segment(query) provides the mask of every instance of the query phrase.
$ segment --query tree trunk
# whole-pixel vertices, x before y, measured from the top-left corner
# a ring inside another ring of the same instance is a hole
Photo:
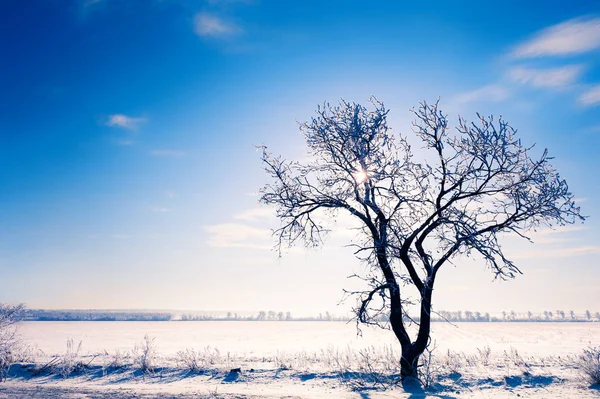
[[[418,364],[420,353],[418,355],[414,349],[413,343],[409,347],[402,347],[401,370],[401,379],[403,380],[410,377],[418,378]]]
[[[431,309],[432,287],[426,283],[423,290],[421,301],[421,308],[419,330],[416,340],[412,343],[405,340],[399,340],[402,348],[401,369],[401,377],[403,380],[408,377],[418,377],[418,364],[419,358],[426,348],[429,342],[431,317],[430,314]]]

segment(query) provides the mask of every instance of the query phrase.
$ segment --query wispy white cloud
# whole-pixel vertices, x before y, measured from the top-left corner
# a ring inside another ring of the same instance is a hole
[[[181,157],[186,155],[187,154],[185,151],[177,150],[164,149],[162,150],[154,150],[150,151],[150,155],[157,157]]]
[[[539,244],[555,244],[562,243],[571,242],[575,241],[575,238],[573,237],[561,235],[543,235],[532,239],[534,243]]]
[[[274,209],[265,207],[259,207],[255,208],[246,210],[234,215],[233,218],[237,220],[241,220],[249,222],[263,221],[275,218],[275,214]]]
[[[528,234],[532,241],[537,244],[554,244],[568,242],[578,241],[577,232],[588,230],[588,227],[581,225],[568,225],[566,226],[559,226],[552,228],[543,228]],[[521,242],[521,237],[515,234],[509,237]]]
[[[557,248],[555,244],[577,241],[577,232],[588,230],[588,226],[578,225],[567,225],[565,226],[559,226],[552,228],[546,228],[538,230],[531,235],[532,240],[538,244],[552,244],[551,248],[527,251],[517,254],[516,259],[546,258],[585,255],[600,252],[600,246],[581,246],[573,247],[566,246]]]
[[[516,67],[509,70],[508,75],[509,78],[518,83],[530,85],[535,87],[558,88],[568,86],[576,82],[581,75],[584,69],[583,65],[568,65],[562,67],[541,69],[537,69],[521,67]]]
[[[205,229],[210,235],[206,243],[211,247],[226,248],[230,247],[257,249],[271,249],[273,245],[269,245],[269,240],[271,233],[268,229],[258,228],[238,223],[224,223],[214,225],[206,226]]]
[[[581,94],[578,99],[578,103],[585,106],[591,106],[600,105],[600,85],[596,85]]]
[[[238,26],[217,16],[206,13],[200,13],[195,16],[194,23],[194,30],[197,35],[205,37],[227,37],[238,33],[242,30]]]
[[[109,115],[108,119],[105,124],[112,127],[118,127],[130,130],[135,130],[142,123],[146,121],[146,118],[136,117],[131,117],[126,115],[120,114],[113,114]]]
[[[512,257],[515,259],[525,259],[558,258],[580,256],[600,253],[600,246],[596,246],[590,245],[592,246],[566,247],[568,248],[552,249],[541,250],[525,251],[520,253]]]
[[[519,58],[531,58],[545,56],[560,56],[582,54],[593,50],[600,47],[600,18],[575,18],[547,28],[541,31],[529,40],[517,46],[512,53],[513,56]]]
[[[560,226],[553,228],[546,228],[538,230],[535,234],[538,235],[548,235],[563,234],[581,231],[588,230],[588,227],[580,225],[568,225],[566,226]],[[584,201],[581,198],[580,201]]]
[[[468,103],[476,101],[483,101],[498,102],[506,100],[510,95],[510,93],[508,89],[500,85],[494,84],[490,85],[484,86],[475,90],[459,94],[455,97],[455,101],[461,104]]]

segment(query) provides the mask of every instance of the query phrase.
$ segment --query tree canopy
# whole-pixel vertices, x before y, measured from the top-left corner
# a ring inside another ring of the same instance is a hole
[[[447,116],[439,109],[438,102],[431,104],[423,102],[414,111],[413,133],[426,152],[427,161],[418,160],[405,135],[392,133],[387,123],[388,110],[376,98],[371,98],[371,110],[359,104],[342,101],[336,106],[325,104],[317,109],[316,116],[300,125],[309,151],[309,160],[305,162],[289,161],[274,156],[263,147],[262,161],[272,181],[262,189],[261,202],[275,206],[282,224],[275,232],[278,247],[300,242],[310,246],[321,245],[325,229],[322,220],[323,210],[329,217],[343,211],[357,219],[361,225],[356,254],[372,266],[370,275],[364,277],[370,289],[361,292],[356,312],[358,320],[367,323],[389,313],[390,324],[404,348],[412,347],[417,357],[424,349],[428,338],[432,291],[437,273],[442,266],[460,256],[480,256],[498,278],[512,278],[521,271],[504,253],[499,237],[501,233],[511,233],[527,239],[530,232],[542,226],[562,225],[584,220],[565,181],[553,167],[547,149],[536,155],[533,146],[522,145],[515,130],[502,118],[478,116],[473,123],[459,117],[456,129],[451,130]],[[414,343],[407,334],[403,320],[407,316],[403,304],[402,285],[414,285],[420,294],[421,327]],[[379,307],[371,306],[375,294],[383,301]]]

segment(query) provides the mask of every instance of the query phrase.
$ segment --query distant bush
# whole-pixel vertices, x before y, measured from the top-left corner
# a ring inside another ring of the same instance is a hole
[[[187,349],[184,351],[177,352],[177,361],[179,365],[191,372],[198,373],[203,371],[213,366],[222,360],[220,352],[218,349],[207,346],[201,351],[197,351],[193,349]]]
[[[21,315],[24,308],[23,305],[12,305],[0,304],[0,383],[6,379],[8,371],[13,363],[16,362],[19,356],[18,353],[21,349],[16,325],[20,320]]]
[[[10,367],[14,361],[13,354],[9,347],[0,344],[0,382],[2,382],[6,379],[8,371]]]
[[[466,362],[464,354],[458,352],[454,352],[448,349],[446,354],[440,359],[440,363],[443,369],[446,370],[452,374],[461,374],[462,369],[466,366]]]
[[[124,368],[130,357],[129,352],[122,352],[117,349],[113,354],[109,354],[106,350],[103,355],[105,360],[102,366],[103,373],[105,376],[109,369],[110,370],[114,370]]]
[[[154,337],[150,337],[146,334],[144,337],[144,339],[140,345],[135,344],[132,354],[134,363],[139,369],[145,373],[150,373],[155,371],[158,356]]]
[[[204,368],[202,362],[202,360],[197,352],[193,349],[186,349],[185,351],[181,351],[177,352],[177,360],[178,364],[182,366],[189,371],[195,373],[201,372]]]
[[[278,364],[294,369],[298,368],[297,364],[303,365],[308,369],[311,364],[320,363],[337,374],[340,379],[358,389],[369,384],[377,385],[388,388],[396,383],[400,372],[400,353],[390,345],[379,346],[370,346],[356,350],[348,346],[342,350],[331,346],[312,356],[306,353],[300,358],[293,356],[279,360]]]
[[[487,367],[490,364],[491,348],[487,345],[482,349],[477,348],[478,354],[479,359],[482,365]]]
[[[584,378],[592,385],[600,385],[600,348],[594,348],[590,347],[590,348],[584,350],[582,355],[580,355],[578,363],[579,368],[582,373]]]
[[[65,353],[59,356],[55,368],[56,372],[64,378],[69,377],[72,373],[80,371],[86,367],[82,360],[80,353],[82,344],[81,340],[76,346],[73,339],[67,339],[67,349]]]

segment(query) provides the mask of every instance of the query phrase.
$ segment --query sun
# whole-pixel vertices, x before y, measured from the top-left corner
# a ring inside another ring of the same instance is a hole
[[[361,169],[362,170],[357,170],[353,175],[356,183],[358,184],[362,184],[363,183],[368,179],[368,175],[367,172]]]

